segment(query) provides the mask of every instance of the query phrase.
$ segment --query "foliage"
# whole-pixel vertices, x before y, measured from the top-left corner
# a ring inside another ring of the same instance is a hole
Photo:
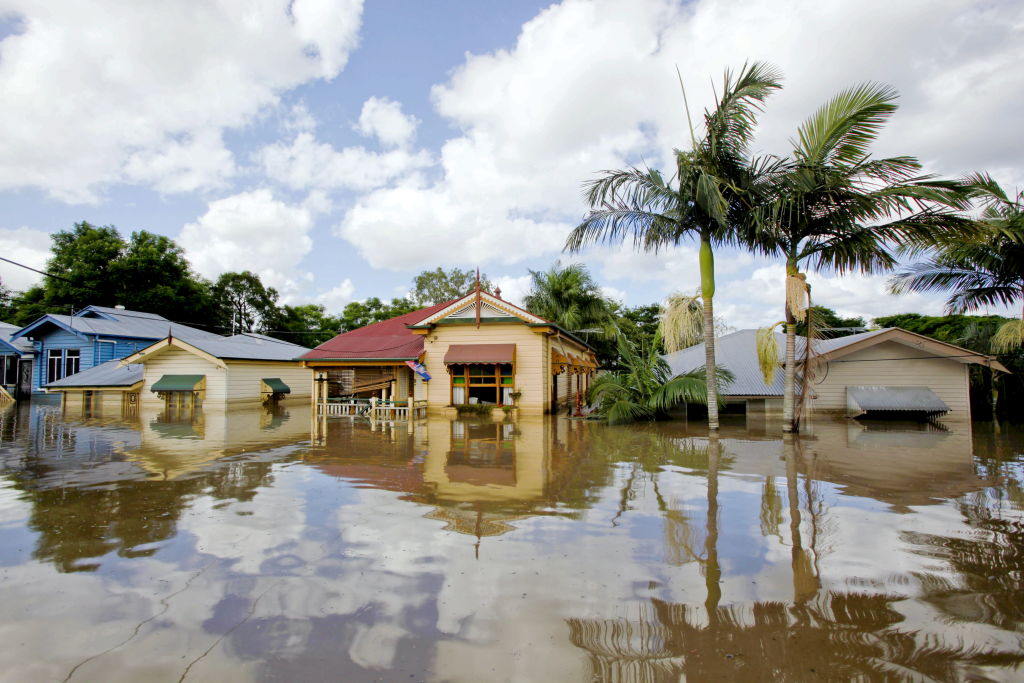
[[[662,334],[666,351],[670,353],[684,349],[699,343],[703,335],[704,308],[699,294],[690,296],[675,293],[668,296],[662,315]]]
[[[439,267],[434,270],[425,270],[414,278],[412,299],[421,307],[426,307],[459,298],[474,290],[476,283],[476,273],[469,270],[463,270],[456,268],[446,271]],[[491,291],[491,284],[485,275],[480,275],[481,288],[486,291]]]
[[[12,299],[12,294],[10,289],[5,286],[0,279],[0,322],[7,321],[12,311],[11,305]]]
[[[755,343],[759,366],[765,385],[771,385],[774,381],[776,373],[782,366],[779,349],[775,333],[776,325],[758,329],[755,336]]]
[[[863,317],[841,318],[833,309],[822,306],[816,305],[810,307],[810,317],[813,321],[817,337],[830,339],[852,335],[866,330],[868,324]],[[804,320],[798,321],[796,325],[796,335],[808,337],[808,330],[807,315]]]
[[[461,404],[456,406],[457,413],[460,415],[470,415],[485,416],[490,415],[494,406],[487,404]],[[504,411],[507,413],[510,411]]]
[[[258,276],[250,271],[238,273],[231,272],[222,274],[212,286],[211,295],[217,311],[217,321],[219,326],[232,334],[247,332],[263,332],[270,328],[268,323],[274,320],[277,315],[277,306],[278,292],[273,288],[265,287]]]
[[[636,250],[656,251],[692,238],[698,240],[707,370],[712,396],[717,386],[715,379],[715,338],[713,300],[715,284],[713,246],[738,241],[742,226],[751,222],[762,182],[773,173],[773,161],[751,157],[750,150],[757,118],[767,97],[780,87],[780,74],[768,65],[756,63],[744,66],[738,74],[727,71],[714,108],[705,111],[703,136],[698,138],[691,125],[691,148],[687,151],[675,150],[675,175],[667,182],[660,172],[651,168],[605,171],[602,177],[585,185],[590,212],[569,236],[565,248],[574,252],[591,243],[616,243],[631,239]],[[718,429],[717,401],[712,398],[708,413],[709,429]]]
[[[611,324],[611,302],[605,297],[585,266],[581,264],[571,264],[564,267],[557,263],[546,271],[530,271],[531,289],[524,299],[524,307],[532,313],[546,319],[575,334],[605,336],[614,336]]]
[[[647,352],[640,351],[626,337],[620,336],[618,340],[619,353],[624,369],[620,371],[606,372],[597,376],[590,388],[588,401],[596,406],[598,415],[611,424],[621,424],[642,420],[664,419],[672,408],[682,403],[708,403],[706,376],[703,368],[671,378],[669,366],[657,352],[655,343]],[[719,376],[720,382],[727,383],[732,381],[732,376],[723,368]]]
[[[313,348],[337,335],[341,324],[340,318],[327,315],[323,305],[315,304],[285,305],[278,310],[270,323],[270,335],[306,347]]]
[[[70,313],[87,305],[116,306],[160,314],[170,319],[198,326],[212,324],[209,285],[193,273],[181,249],[169,238],[144,231],[134,232],[126,242],[113,226],[96,227],[84,221],[74,225],[73,230],[56,232],[52,237],[52,255],[45,268],[57,277],[44,278],[42,283],[12,299],[10,317],[15,324],[26,324],[46,313]]]
[[[349,303],[342,312],[340,323],[340,332],[347,332],[371,324],[382,321],[417,310],[422,308],[408,298],[393,298],[390,303],[386,303],[375,297],[371,297],[362,302],[356,301]]]

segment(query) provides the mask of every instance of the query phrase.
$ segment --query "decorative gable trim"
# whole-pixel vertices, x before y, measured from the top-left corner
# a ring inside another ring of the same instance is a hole
[[[547,324],[545,320],[498,298],[486,292],[480,291],[481,303],[481,317],[513,317],[529,324]],[[440,311],[410,326],[417,327],[432,325],[445,318],[476,318],[476,291],[471,293],[454,302]]]

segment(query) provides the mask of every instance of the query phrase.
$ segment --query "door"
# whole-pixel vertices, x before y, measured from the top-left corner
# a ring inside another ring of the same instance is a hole
[[[32,360],[25,360],[23,359],[19,361],[19,372],[16,398],[27,397],[31,395],[32,379],[32,372],[33,364]]]

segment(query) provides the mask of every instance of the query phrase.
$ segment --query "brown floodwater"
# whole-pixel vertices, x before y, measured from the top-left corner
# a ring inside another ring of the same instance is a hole
[[[65,417],[57,406],[37,402],[0,410],[0,678],[15,681],[393,681],[1024,680],[1024,433],[1013,427],[876,423],[821,419],[800,437],[782,439],[773,424],[727,423],[717,438],[686,422],[619,427],[556,418],[505,422],[435,419],[394,425],[338,418],[316,423],[305,406],[206,413],[196,418],[145,410],[136,418]]]

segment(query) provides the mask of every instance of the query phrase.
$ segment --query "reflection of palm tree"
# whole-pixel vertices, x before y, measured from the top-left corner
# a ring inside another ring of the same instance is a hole
[[[820,589],[819,579],[815,574],[809,555],[802,545],[800,505],[798,483],[798,467],[797,438],[790,434],[785,434],[783,440],[784,455],[786,466],[786,470],[790,525],[794,602],[799,605],[803,603]]]
[[[708,439],[707,513],[706,520],[707,529],[704,571],[706,590],[705,606],[709,624],[713,627],[717,624],[718,608],[721,597],[721,570],[718,554],[718,473],[720,446],[717,435],[711,432]]]

